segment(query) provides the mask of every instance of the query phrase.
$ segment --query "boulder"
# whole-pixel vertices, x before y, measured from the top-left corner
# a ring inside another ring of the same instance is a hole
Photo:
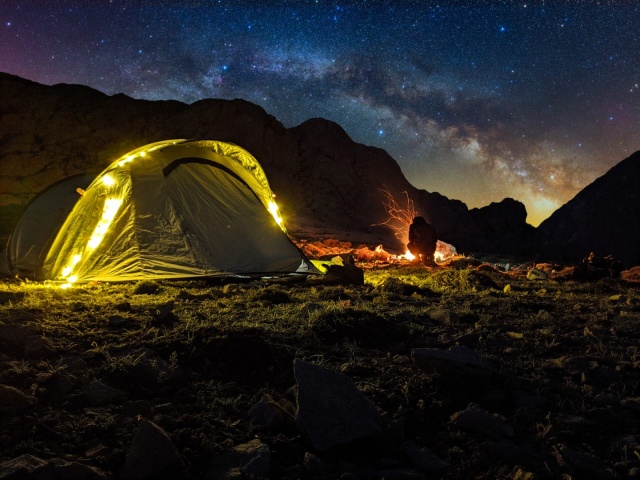
[[[357,440],[380,432],[381,420],[376,406],[365,397],[348,377],[319,366],[297,359],[294,363],[294,372],[297,384],[297,396],[298,410],[296,416],[296,425],[309,439],[316,449],[321,451]]]

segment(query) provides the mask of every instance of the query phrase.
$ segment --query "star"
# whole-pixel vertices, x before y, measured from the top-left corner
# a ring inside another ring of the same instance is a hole
[[[76,1],[71,9],[52,6],[60,2],[2,1],[0,7],[0,70],[46,84],[75,83],[87,85],[110,95],[121,93],[145,100],[176,100],[189,103],[205,98],[241,98],[260,106],[289,128],[311,118],[323,117],[339,124],[354,141],[387,149],[412,185],[463,201],[472,209],[510,197],[524,202],[531,222],[536,224],[640,145],[640,133],[628,125],[640,125],[637,60],[640,43],[636,25],[640,23],[640,7],[583,8],[577,4],[495,2],[490,8],[479,7],[473,2],[373,2],[341,4],[290,0],[277,7],[261,2],[215,2],[215,8],[200,8],[205,2],[151,2],[142,9],[137,2],[95,8]],[[589,137],[588,144],[575,140]]]

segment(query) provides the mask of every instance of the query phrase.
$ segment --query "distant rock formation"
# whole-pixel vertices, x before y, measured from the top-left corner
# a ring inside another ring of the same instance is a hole
[[[77,173],[98,172],[120,155],[147,143],[174,138],[206,138],[236,143],[251,152],[264,167],[291,233],[302,236],[313,231],[328,232],[336,238],[354,241],[383,241],[388,248],[402,248],[390,228],[378,225],[388,219],[380,189],[385,188],[397,199],[410,198],[418,212],[436,226],[441,239],[456,246],[459,252],[529,253],[535,241],[535,229],[526,223],[526,211],[523,204],[509,198],[480,209],[468,209],[465,204],[439,194],[416,189],[406,179],[396,161],[383,150],[354,142],[339,125],[323,119],[311,119],[289,130],[260,107],[243,100],[205,99],[189,105],[175,101],[154,101],[136,100],[121,94],[109,96],[85,86],[63,84],[51,86],[42,85],[8,74],[0,73],[0,218],[5,218],[1,236],[7,236],[15,219],[6,217],[44,188],[57,180]]]
[[[600,256],[612,255],[617,259],[622,261],[626,268],[640,264],[640,150],[629,156],[582,190],[571,200],[555,212],[538,227],[541,237],[541,256],[563,260],[576,261],[588,256],[591,251]]]

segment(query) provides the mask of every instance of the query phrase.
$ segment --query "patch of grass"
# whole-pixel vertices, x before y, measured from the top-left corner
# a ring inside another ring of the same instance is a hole
[[[122,405],[83,405],[83,388],[94,379],[126,392],[128,400],[145,403],[149,418],[165,429],[191,466],[190,478],[201,478],[212,456],[257,436],[275,448],[272,460],[276,472],[296,472],[309,445],[292,422],[273,431],[251,422],[247,412],[266,392],[278,401],[295,403],[294,358],[304,359],[349,376],[363,393],[388,415],[390,429],[405,425],[403,432],[385,431],[384,436],[397,435],[433,450],[454,465],[448,473],[461,478],[502,478],[513,469],[499,458],[480,458],[479,446],[488,440],[480,435],[448,428],[451,415],[472,403],[505,417],[520,435],[509,441],[550,457],[558,434],[567,443],[575,438],[614,469],[628,471],[639,463],[631,456],[615,466],[608,458],[608,437],[636,434],[640,425],[631,416],[618,414],[621,402],[636,400],[640,293],[623,282],[530,281],[521,275],[468,268],[460,269],[409,267],[366,270],[362,286],[335,286],[261,282],[230,284],[200,281],[163,281],[128,284],[88,284],[62,291],[54,285],[6,280],[0,287],[0,383],[36,397],[36,404],[0,429],[0,438],[11,438],[2,454],[9,459],[28,452],[44,459],[63,455],[118,474],[139,420],[123,414]],[[475,350],[491,362],[495,373],[485,381],[421,371],[411,363],[412,347],[446,349],[462,346]],[[552,427],[559,414],[589,416],[604,433],[588,438]],[[107,447],[102,457],[86,458],[87,446],[98,439]],[[578,358],[586,370],[565,370],[558,357]],[[384,450],[399,465],[409,468],[399,448]],[[340,463],[335,457],[318,452],[328,467],[338,471]],[[546,476],[558,477],[567,472],[552,463]],[[552,434],[538,433],[540,424]]]

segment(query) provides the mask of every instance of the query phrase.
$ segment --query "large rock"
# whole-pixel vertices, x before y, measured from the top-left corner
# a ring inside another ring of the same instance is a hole
[[[294,363],[294,372],[297,384],[297,395],[298,409],[296,417],[296,424],[318,450],[326,450],[332,447],[349,443],[380,432],[380,417],[376,407],[361,393],[349,378],[344,375],[304,361],[297,359]]]
[[[0,72],[0,217],[9,216],[8,221],[0,223],[0,237],[8,234],[19,212],[15,205],[23,205],[39,191],[56,181],[73,174],[99,172],[119,156],[146,143],[172,138],[208,138],[236,143],[251,152],[265,168],[272,188],[277,193],[281,210],[291,233],[302,236],[323,231],[338,239],[384,243],[390,247],[403,248],[388,227],[378,225],[388,219],[381,188],[387,188],[396,199],[403,200],[406,194],[414,203],[417,211],[434,223],[441,239],[456,246],[459,251],[520,251],[530,236],[523,204],[511,199],[481,209],[469,210],[465,204],[439,194],[416,189],[407,181],[396,161],[383,150],[354,142],[339,125],[323,119],[311,119],[292,129],[287,129],[276,119],[258,106],[242,100],[206,99],[189,105],[174,101],[152,101],[136,100],[121,94],[109,96],[87,87],[76,85],[45,86]]]
[[[547,258],[574,261],[578,261],[588,256],[592,251],[601,256],[612,255],[623,262],[626,268],[640,264],[640,192],[637,187],[640,182],[640,150],[612,168],[581,191],[571,200],[551,215],[548,219],[541,223],[538,229],[543,238],[541,255]]]

